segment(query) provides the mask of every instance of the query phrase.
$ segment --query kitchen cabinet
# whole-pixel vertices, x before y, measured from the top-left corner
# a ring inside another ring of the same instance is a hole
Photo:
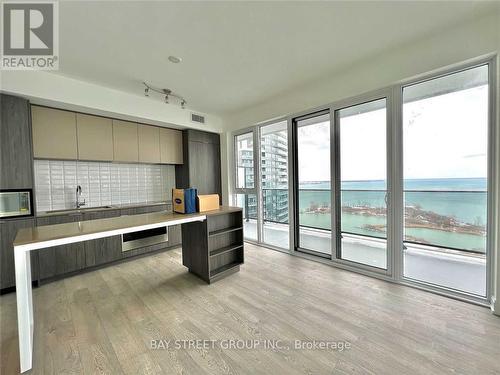
[[[167,243],[154,245],[122,253],[122,241],[120,235],[53,247],[34,252],[38,254],[40,280],[48,279],[88,268],[107,264],[125,258],[161,249],[167,247],[179,245],[181,240],[180,226],[172,227],[172,235]],[[156,212],[171,209],[171,205],[167,204],[148,206],[141,206],[122,209],[109,209],[90,212],[86,211],[41,217],[37,218],[37,226],[68,223],[72,222],[103,219],[135,214]]]
[[[169,247],[179,246],[181,242],[181,225],[170,226],[168,242],[144,247],[125,252],[121,251],[121,236],[115,236],[77,243],[58,246],[32,252],[32,262],[33,280],[49,280],[69,273],[73,273],[97,266],[112,263],[118,260],[160,250]],[[35,219],[31,219],[6,220],[0,221],[0,289],[7,290],[15,286],[14,260],[12,243],[18,230],[22,228],[35,226]],[[121,209],[113,209],[91,212],[71,213],[36,218],[36,226],[49,225],[117,217],[124,215],[131,215],[171,210],[171,204],[160,204],[162,205],[144,206]]]
[[[34,221],[33,217],[28,219],[22,219],[0,220],[0,289],[4,290],[15,286],[15,272],[14,257],[13,242],[19,229],[33,227],[34,225]],[[32,280],[36,280],[38,276],[37,271],[37,254],[33,252],[31,255],[32,273]]]
[[[57,246],[37,251],[39,264],[39,278],[42,280],[50,278],[83,269],[85,266],[85,259],[84,242]],[[82,221],[82,213],[42,217],[36,219],[37,226],[59,224]]]
[[[158,204],[160,205],[147,206],[135,208],[135,214],[139,214],[148,213],[158,212],[167,210],[171,210],[171,205],[165,204]]]
[[[173,164],[183,164],[183,135],[181,131],[103,117],[32,105],[31,110],[32,130],[28,130],[33,134],[33,154],[35,158],[50,159],[131,162]],[[8,137],[2,137],[7,143]],[[31,137],[26,138],[29,142]]]
[[[181,225],[177,225],[173,226],[170,226],[169,229],[168,243],[167,245],[168,247],[179,246],[181,245],[182,239]]]
[[[147,206],[139,206],[135,207],[123,208],[121,210],[121,215],[123,216],[128,215],[132,215],[148,213],[163,211],[167,211],[165,210],[171,211],[172,209],[172,205],[168,203],[164,203],[166,204],[159,204]]]
[[[207,219],[201,222],[182,223],[182,241],[183,245],[182,254],[182,261],[184,266],[188,267],[190,272],[198,276],[209,283],[216,281],[228,275],[239,271],[240,266],[244,261],[244,249],[243,232],[242,209],[233,207],[225,207],[218,211],[214,212],[207,212]]]
[[[62,159],[69,159],[74,160],[78,158],[77,149],[76,113],[72,112],[37,106],[31,106],[32,120],[33,148],[34,158]]]
[[[0,170],[0,189],[6,189],[33,188],[33,170],[30,115],[29,102],[22,98],[1,94],[0,97]]]
[[[95,266],[111,262],[122,258],[121,243],[121,235],[108,237],[84,242],[85,260],[85,266],[88,267]],[[93,213],[85,212],[83,215],[83,220],[92,220],[118,217],[121,215],[120,210],[104,210],[106,211],[92,212]]]
[[[176,165],[176,188],[186,188],[193,187],[198,189],[198,194],[218,194],[221,200],[221,174],[220,151],[220,138],[218,134],[205,132],[194,130],[185,130],[183,133],[183,159],[184,163],[181,165]]]
[[[111,119],[107,118],[83,114],[77,113],[76,116],[78,153],[78,160],[113,161],[113,124]]]
[[[116,120],[112,120],[113,128],[113,143],[114,161],[125,162],[139,162],[138,143],[138,123]]]
[[[181,240],[180,229],[180,225],[168,227],[168,241],[165,243],[156,244],[123,252],[123,257],[127,258],[143,254],[160,250],[169,247],[179,245]],[[163,204],[159,205],[146,206],[127,208],[121,209],[121,215],[134,215],[141,214],[158,212],[168,210],[166,211],[171,211],[172,207],[171,204]]]
[[[139,213],[138,211],[139,207],[132,207],[130,208],[125,208],[120,210],[121,212],[121,216],[134,215]]]
[[[138,140],[139,162],[148,163],[161,163],[160,152],[160,130],[158,127],[139,124],[138,127]]]
[[[39,251],[40,277],[41,280],[84,269],[85,268],[99,265],[121,259],[122,255],[121,248],[121,236],[113,236],[105,238],[76,243],[58,246]],[[103,210],[105,211],[76,213],[43,217],[37,219],[37,225],[48,225],[108,218],[120,216],[120,210]]]
[[[160,159],[162,164],[183,164],[182,136],[182,131],[171,129],[164,128],[160,128]]]

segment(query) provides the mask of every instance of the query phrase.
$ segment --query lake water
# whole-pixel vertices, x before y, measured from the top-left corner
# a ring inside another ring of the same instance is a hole
[[[419,207],[423,210],[454,218],[461,222],[485,227],[487,221],[486,198],[486,178],[472,178],[470,179],[433,179],[405,180],[404,184],[405,194],[405,206]],[[312,208],[320,206],[327,207],[331,206],[330,182],[310,182],[301,184],[299,198],[300,221],[301,225],[325,229],[331,229],[330,213],[307,212]],[[485,252],[486,236],[470,234],[449,232],[426,228],[406,228],[405,235],[421,241],[437,245]],[[385,181],[350,181],[342,183],[342,206],[361,206],[379,208],[385,207],[385,190]],[[374,236],[385,237],[385,234],[366,229],[366,225],[385,225],[386,221],[384,216],[371,216],[351,214],[343,212],[341,222],[343,231]]]

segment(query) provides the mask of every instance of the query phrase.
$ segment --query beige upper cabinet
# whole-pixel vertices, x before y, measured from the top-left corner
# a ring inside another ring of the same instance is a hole
[[[171,129],[164,128],[160,128],[160,156],[162,164],[183,164],[183,150],[182,135],[182,131]]]
[[[138,127],[139,153],[139,162],[150,163],[161,163],[160,152],[160,130],[158,127],[139,124]]]
[[[78,113],[76,115],[78,148],[78,160],[84,160],[113,161],[113,128],[112,119]]]
[[[183,148],[182,131],[96,116],[31,105],[33,136],[34,158],[101,161],[132,162],[163,164],[183,164]]]
[[[127,162],[139,162],[138,145],[138,124],[130,122],[117,120],[112,120],[113,124],[113,139],[114,161]]]
[[[33,138],[33,149],[35,158],[64,159],[77,159],[77,141],[76,114],[72,112],[36,106],[31,106]]]

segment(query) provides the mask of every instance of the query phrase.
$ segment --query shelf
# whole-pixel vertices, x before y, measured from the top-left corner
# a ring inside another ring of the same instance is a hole
[[[232,251],[239,249],[243,247],[243,244],[235,244],[221,248],[213,250],[210,253],[210,257],[218,256],[219,255]]]
[[[211,237],[223,234],[228,233],[235,231],[242,230],[243,228],[244,227],[241,226],[237,227],[225,228],[220,230],[209,232],[209,237]]]
[[[210,278],[218,276],[226,272],[228,272],[238,267],[243,263],[239,262],[232,262],[232,263],[225,265],[214,270],[210,272]]]

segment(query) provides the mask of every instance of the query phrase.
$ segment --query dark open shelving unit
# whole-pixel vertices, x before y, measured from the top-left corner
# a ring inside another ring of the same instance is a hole
[[[243,228],[242,226],[238,226],[236,227],[224,228],[222,229],[209,232],[209,237],[212,237],[224,234],[235,231],[242,230]]]
[[[228,252],[235,251],[243,247],[243,245],[241,244],[235,244],[231,245],[214,250],[210,251],[210,257],[212,257],[220,255]]]
[[[209,283],[213,282],[233,273],[238,272],[240,267],[244,262],[243,222],[242,209],[235,207],[222,207],[218,210],[207,212],[207,220],[200,222],[187,223],[182,225],[183,263],[190,271]]]

